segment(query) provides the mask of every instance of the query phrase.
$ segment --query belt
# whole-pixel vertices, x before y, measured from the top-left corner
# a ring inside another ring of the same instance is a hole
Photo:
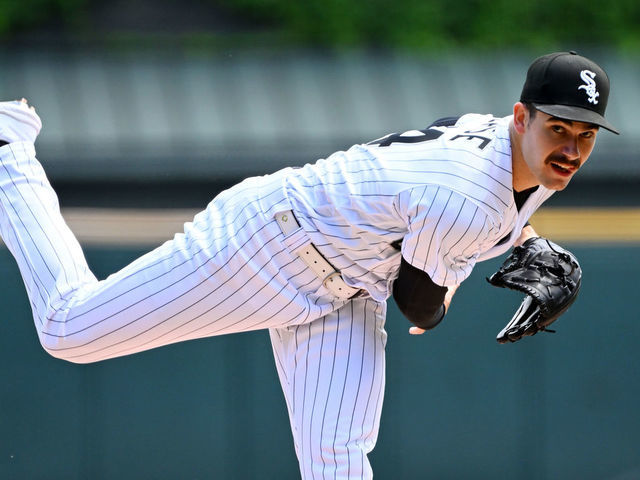
[[[349,299],[361,292],[361,289],[355,288],[347,285],[341,275],[318,250],[313,244],[309,243],[294,251],[303,261],[322,281],[324,286],[335,296],[341,299]],[[299,223],[291,210],[276,213],[275,218],[280,228],[285,236],[289,235],[301,227]]]

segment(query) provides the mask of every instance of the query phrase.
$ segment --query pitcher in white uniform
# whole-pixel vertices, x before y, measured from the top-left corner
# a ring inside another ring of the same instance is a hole
[[[438,120],[425,129],[389,135],[299,168],[287,168],[268,176],[249,178],[219,195],[172,239],[100,282],[88,269],[81,247],[61,216],[56,197],[35,154],[34,143],[41,127],[40,118],[25,100],[0,103],[0,234],[18,263],[31,303],[35,325],[42,346],[54,357],[78,363],[96,362],[190,339],[268,328],[287,406],[302,478],[372,478],[367,455],[376,444],[385,383],[386,301],[392,295],[413,326],[409,332],[418,335],[442,321],[456,287],[470,275],[476,262],[500,255],[536,233],[526,221],[554,191],[563,189],[591,153],[600,126],[616,132],[604,118],[609,86],[605,72],[593,62],[572,52],[551,54],[536,60],[530,67],[520,101],[514,105],[512,117],[471,114]]]

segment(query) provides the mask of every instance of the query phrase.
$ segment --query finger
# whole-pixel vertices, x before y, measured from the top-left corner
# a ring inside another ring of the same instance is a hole
[[[413,335],[419,335],[423,334],[426,330],[414,326],[409,329],[409,333]]]

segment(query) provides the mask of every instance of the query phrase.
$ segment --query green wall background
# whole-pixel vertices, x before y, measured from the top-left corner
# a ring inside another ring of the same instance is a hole
[[[479,265],[457,294],[445,324],[419,338],[407,334],[408,324],[392,304],[387,322],[387,388],[379,442],[371,457],[377,479],[619,479],[640,477],[640,380],[636,342],[640,334],[637,309],[637,273],[640,269],[640,247],[569,246],[581,260],[585,276],[580,299],[557,324],[558,334],[541,334],[515,344],[499,345],[494,339],[521,299],[516,293],[491,287],[484,280],[498,265],[497,259]],[[286,479],[299,477],[284,404],[265,331],[192,341],[93,365],[74,365],[50,358],[40,347],[32,323],[28,301],[17,268],[6,249],[0,249],[0,479]],[[144,252],[139,249],[89,249],[85,252],[97,276],[102,278]]]

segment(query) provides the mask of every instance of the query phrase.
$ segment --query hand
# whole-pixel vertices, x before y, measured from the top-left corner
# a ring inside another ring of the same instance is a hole
[[[29,106],[26,98],[20,100],[4,102],[0,102],[0,139],[8,143],[19,142],[23,141],[26,142],[34,143],[42,127],[42,123],[33,106]]]
[[[523,301],[509,322],[498,334],[496,338],[499,343],[515,342],[526,336],[531,336],[540,331],[552,331],[546,328],[560,317],[576,299],[581,286],[582,270],[576,257],[571,252],[543,237],[533,237],[514,249],[497,271],[487,279],[494,286],[511,289],[525,294]]]
[[[445,307],[445,316],[448,309],[451,302],[452,298],[459,286],[458,284],[453,286],[449,286],[446,294],[445,295],[443,303]],[[413,335],[420,335],[427,331],[418,327],[414,326],[409,329],[409,333]]]

